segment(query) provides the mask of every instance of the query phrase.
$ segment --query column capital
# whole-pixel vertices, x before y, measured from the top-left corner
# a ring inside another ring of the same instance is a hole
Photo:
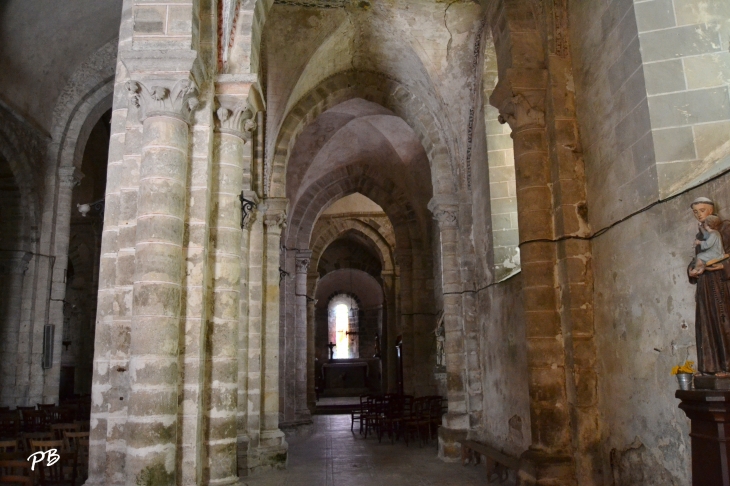
[[[253,131],[258,127],[255,121],[255,112],[246,101],[233,99],[222,95],[216,95],[216,101],[219,106],[216,112],[216,129],[221,133],[227,133],[241,138],[245,143],[251,140]]]
[[[545,98],[547,87],[547,69],[527,69],[509,68],[505,76],[500,78],[489,99],[490,104],[498,109],[500,113],[498,120],[501,124],[508,123],[514,132],[527,128],[545,128]]]
[[[134,80],[127,81],[125,86],[128,92],[130,103],[138,108],[139,119],[142,123],[146,118],[154,116],[168,116],[180,119],[186,123],[190,123],[190,115],[199,106],[198,93],[198,88],[193,80],[184,78],[176,80],[156,80],[143,82]]]
[[[437,195],[432,198],[428,204],[428,208],[432,213],[434,218],[439,224],[440,229],[444,229],[450,227],[458,227],[458,222],[459,208],[457,199],[455,196],[445,195]]]
[[[287,198],[266,198],[263,203],[259,205],[259,209],[263,214],[263,222],[266,227],[267,232],[272,233],[281,233],[282,230],[286,228],[286,212]]]
[[[58,175],[60,183],[63,185],[74,187],[78,185],[81,181],[85,175],[77,168],[74,166],[63,166],[58,168]]]
[[[310,250],[297,250],[295,259],[296,267],[296,274],[306,274],[311,261],[312,251]]]

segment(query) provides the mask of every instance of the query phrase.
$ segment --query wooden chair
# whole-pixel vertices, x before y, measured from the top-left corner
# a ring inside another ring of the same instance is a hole
[[[32,406],[18,406],[17,405],[16,410],[20,412],[27,411],[36,411],[36,407]]]
[[[23,422],[22,427],[24,432],[44,432],[49,430],[50,422],[47,414],[43,411],[23,410],[22,415]]]
[[[30,440],[30,449],[32,453],[40,451],[47,451],[50,449],[55,449],[59,452],[65,452],[64,444],[64,440]]]
[[[66,432],[64,433],[66,445],[66,451],[77,452],[77,473],[79,478],[83,481],[87,480],[88,474],[89,450],[89,432]]]
[[[404,418],[403,422],[404,426],[403,428],[406,445],[409,446],[409,439],[411,436],[411,432],[415,432],[418,434],[420,447],[423,445],[424,435],[423,430],[430,425],[428,411],[428,399],[425,397],[414,398],[412,409],[409,415]]]
[[[42,410],[48,411],[58,407],[55,403],[45,404],[37,403],[37,410],[41,411]]]
[[[10,411],[10,407],[8,406],[0,406],[0,413],[4,412],[8,412]]]
[[[52,440],[52,434],[49,432],[35,432],[31,433],[21,433],[21,446],[23,447],[24,451],[30,453],[31,449],[31,441],[47,441]]]
[[[45,411],[48,416],[48,420],[49,424],[66,423],[73,423],[76,418],[77,413],[76,409],[72,408],[62,407],[56,407]]]
[[[17,412],[4,412],[0,414],[0,439],[15,439],[21,431],[21,418]]]
[[[64,437],[64,432],[79,432],[79,425],[72,423],[60,423],[58,424],[52,424],[50,427],[54,439],[58,440],[62,440]]]
[[[59,460],[54,464],[50,466],[46,465],[40,469],[40,486],[76,486],[77,470],[77,454],[74,452],[58,452]]]
[[[359,399],[360,401],[358,409],[351,412],[351,433],[353,430],[355,421],[359,421],[359,431],[361,435],[363,431],[362,417],[367,413],[367,399],[369,395],[360,395]]]
[[[0,453],[12,453],[19,452],[20,448],[18,440],[14,439],[7,440],[0,440]]]
[[[0,460],[0,484],[5,485],[20,485],[33,486],[35,477],[34,473],[31,469],[31,463],[23,460]]]
[[[73,423],[79,426],[79,431],[82,432],[89,432],[90,430],[90,421],[88,420],[75,420]]]

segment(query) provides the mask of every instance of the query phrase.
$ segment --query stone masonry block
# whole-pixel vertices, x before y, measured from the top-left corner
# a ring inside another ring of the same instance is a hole
[[[683,61],[678,59],[672,59],[663,61],[648,63],[643,66],[647,93],[647,95],[653,95],[670,92],[682,91],[687,88],[685,80]]]
[[[710,123],[692,126],[694,133],[694,143],[697,150],[697,158],[701,159],[705,158],[722,145],[727,142],[730,131],[730,121],[719,121],[721,122]]]
[[[683,58],[684,70],[687,80],[687,85],[688,89],[694,89],[727,85],[730,81],[730,52],[723,52]]]
[[[667,162],[683,160],[694,160],[698,157],[695,152],[694,135],[692,127],[678,127],[658,130],[654,130],[652,135],[654,140],[655,146],[656,162]]]
[[[173,317],[179,315],[180,305],[180,294],[181,290],[179,285],[171,283],[156,283],[140,282],[135,284],[134,299],[135,318],[140,316],[161,317]]]
[[[690,25],[660,30],[640,34],[643,61],[648,62],[657,61],[720,51],[722,48],[718,32],[709,25]]]
[[[710,122],[724,120],[730,120],[730,100],[727,87],[697,90],[656,96],[649,98],[652,124],[654,128],[658,128]]]
[[[651,1],[640,3],[636,3],[634,7],[638,26],[639,32],[643,32],[667,28],[676,26],[674,11],[673,0],[651,0]]]
[[[134,29],[135,33],[150,34],[164,34],[166,29],[167,8],[164,6],[136,6],[134,9]]]

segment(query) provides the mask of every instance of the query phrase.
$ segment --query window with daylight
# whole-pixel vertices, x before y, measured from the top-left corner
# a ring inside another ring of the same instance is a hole
[[[335,307],[336,337],[335,359],[345,359],[349,357],[348,335],[349,329],[349,307],[345,304],[340,304]]]

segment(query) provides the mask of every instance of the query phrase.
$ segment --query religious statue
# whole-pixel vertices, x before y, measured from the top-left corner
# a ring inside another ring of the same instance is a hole
[[[332,342],[330,342],[327,346],[329,349],[329,358],[330,360],[334,359],[334,349],[336,346],[336,344]]]
[[[375,339],[375,352],[373,357],[376,358],[380,358],[381,356],[380,338],[378,334],[376,332]]]
[[[439,317],[438,321],[437,326],[434,331],[436,339],[436,365],[439,369],[445,367],[445,352],[444,348],[445,338],[445,329],[443,325],[444,315],[443,310]]]
[[[695,256],[688,267],[689,282],[696,285],[696,319],[695,324],[697,348],[697,368],[700,373],[720,377],[730,376],[730,264],[727,260],[730,247],[730,221],[720,219],[715,213],[715,203],[708,198],[699,197],[690,205],[695,217],[699,222],[697,235],[694,242]]]

